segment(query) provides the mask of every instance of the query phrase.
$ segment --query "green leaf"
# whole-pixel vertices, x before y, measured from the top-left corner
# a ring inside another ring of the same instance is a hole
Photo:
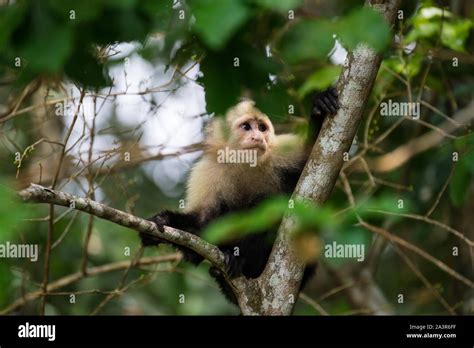
[[[43,0],[47,3],[52,10],[59,16],[66,20],[73,25],[86,21],[93,19],[99,16],[104,6],[105,5],[103,1],[89,0],[74,1],[54,0],[49,0],[47,1]],[[74,11],[75,19],[73,20],[70,19],[71,12],[69,11]]]
[[[334,210],[327,206],[321,207],[311,204],[294,201],[290,209],[288,197],[274,197],[263,202],[255,208],[248,211],[231,214],[221,218],[209,225],[202,234],[203,238],[212,243],[217,244],[227,240],[239,239],[246,235],[272,230],[277,228],[283,216],[286,212],[290,213],[295,221],[294,228],[295,233],[303,233],[321,231],[334,231],[339,225],[339,221],[333,218]]]
[[[15,229],[22,225],[22,219],[24,219],[27,213],[23,204],[18,199],[14,191],[7,188],[12,186],[11,183],[1,180],[0,183],[0,222],[1,226],[0,231],[0,243],[2,243],[16,239],[15,233]]]
[[[213,49],[219,49],[223,48],[226,42],[247,19],[249,16],[249,11],[242,1],[238,0],[192,0],[189,4],[196,19],[193,29],[209,47]],[[236,56],[240,52],[234,52]]]
[[[201,64],[201,69],[204,75],[198,79],[204,84],[206,95],[207,110],[219,114],[224,114],[230,106],[234,105],[241,95],[241,91],[245,89],[252,91],[254,99],[262,99],[261,96],[265,94],[273,94],[273,92],[281,92],[273,85],[269,89],[270,81],[269,75],[277,75],[280,68],[280,66],[273,57],[267,57],[264,49],[255,47],[244,40],[239,36],[235,36],[227,45],[225,50],[219,51],[209,51]],[[277,105],[282,105],[279,99]],[[235,51],[240,53],[236,56]]]
[[[258,93],[253,96],[253,100],[256,102],[256,106],[266,114],[274,123],[283,122],[287,120],[289,115],[288,112],[288,105],[292,104],[290,97],[287,92],[281,84],[273,85],[270,89],[266,88],[261,88]]]
[[[114,7],[126,10],[134,7],[137,2],[137,0],[105,0],[105,2],[108,6],[113,7]]]
[[[468,172],[474,175],[474,132],[473,132],[465,136],[462,136],[454,140],[454,148],[458,151],[459,155],[459,165],[464,167]]]
[[[415,52],[408,57],[407,60],[403,61],[400,60],[399,57],[391,57],[388,59],[384,60],[382,64],[387,67],[405,76],[412,77],[418,75],[425,59],[424,55],[420,54],[419,52]]]
[[[323,90],[332,85],[336,81],[340,74],[341,70],[341,66],[335,66],[331,65],[320,69],[308,77],[304,84],[299,88],[298,92],[298,96],[302,99],[309,93],[316,90]]]
[[[218,244],[224,241],[235,239],[239,239],[246,235],[262,232],[270,229],[278,223],[282,217],[284,212],[288,205],[288,199],[280,198],[273,198],[262,203],[254,209],[244,212],[231,214],[217,220],[208,226],[201,236],[211,243]]]
[[[432,6],[423,7],[411,18],[412,28],[407,35],[405,41],[408,42],[424,40],[425,41],[429,40],[433,43],[441,37],[441,43],[445,46],[457,51],[466,52],[465,45],[467,40],[473,27],[473,21],[469,19],[456,18],[453,13],[447,10]]]
[[[377,51],[381,51],[388,47],[391,39],[391,35],[389,26],[382,17],[382,16],[369,7],[363,7],[354,11],[338,22],[336,29],[338,37],[342,42],[345,48],[349,49],[353,49],[360,43],[365,43]],[[357,30],[357,28],[365,28],[362,30]]]
[[[14,277],[12,272],[13,266],[7,262],[3,261],[0,264],[0,287],[2,290],[0,293],[0,307],[4,307],[7,306],[9,299],[11,302],[11,296],[13,295],[15,286]]]
[[[464,151],[469,147],[474,147],[474,132],[472,132],[469,134],[464,136],[460,136],[460,137],[455,139],[454,141],[454,145],[457,150],[460,151]]]
[[[4,47],[9,41],[11,35],[23,19],[25,11],[25,6],[12,5],[10,6],[0,6],[0,49]]]
[[[325,235],[325,245],[323,251],[325,261],[332,266],[339,267],[347,263],[360,262],[364,261],[368,254],[368,251],[371,245],[372,236],[371,232],[363,228],[351,226],[350,228],[342,229],[338,230],[333,233]],[[338,248],[344,248],[347,246],[350,250],[355,252],[354,255],[345,254],[341,256],[337,255]],[[357,255],[357,251],[361,251],[361,255]]]
[[[278,1],[272,0],[255,0],[257,4],[263,7],[277,11],[284,12],[288,11],[293,9],[294,10],[300,6],[302,2],[302,0],[276,0]]]
[[[12,45],[16,50],[16,54],[22,58],[23,65],[29,73],[33,75],[39,73],[55,73],[60,72],[65,61],[71,52],[73,37],[71,27],[66,26],[59,22],[52,12],[46,5],[46,3],[36,2],[32,2],[28,7],[28,12],[25,16],[24,20],[14,34]]]
[[[445,46],[450,48],[456,51],[465,52],[465,43],[468,38],[473,27],[473,23],[469,20],[458,20],[450,22],[444,23],[442,32],[441,37],[441,41]]]
[[[330,205],[318,206],[312,204],[295,201],[294,204],[294,208],[290,209],[290,210],[294,217],[297,224],[296,229],[304,232],[309,230],[314,232],[325,231],[332,231],[338,228],[343,219],[334,219],[334,210]]]
[[[462,164],[470,174],[474,175],[474,148],[471,148],[470,150],[460,155]]]
[[[309,21],[305,20],[297,23],[286,32],[281,41],[279,46],[282,54],[286,61],[291,64],[294,64],[304,60],[322,58],[327,56],[334,44],[333,33],[334,35],[334,29],[332,24],[324,20],[316,21]]]
[[[411,200],[407,197],[401,196],[395,197],[392,195],[385,194],[378,197],[372,198],[365,201],[362,201],[357,205],[356,210],[360,215],[361,213],[364,217],[370,215],[363,215],[369,213],[373,209],[381,210],[389,212],[398,213],[407,213],[412,211],[412,205]],[[399,200],[403,200],[403,208],[399,208]]]
[[[61,71],[64,63],[72,49],[72,33],[70,29],[71,28],[53,25],[49,26],[45,26],[43,30],[37,29],[36,34],[33,34],[30,41],[23,46],[20,50],[20,56],[26,59],[28,69],[31,69],[38,72],[45,72],[56,73]]]
[[[201,68],[203,75],[199,80],[203,83],[205,87],[206,109],[210,112],[214,112],[221,115],[225,113],[229,107],[236,103],[241,91],[241,84],[239,72],[239,69],[233,65],[233,58],[231,57],[224,50],[224,54],[211,54],[207,56],[201,64]]]

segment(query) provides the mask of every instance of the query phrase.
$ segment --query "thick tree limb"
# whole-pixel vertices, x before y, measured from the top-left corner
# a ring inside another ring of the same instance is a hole
[[[359,45],[354,51],[349,53],[338,83],[340,109],[334,118],[326,120],[295,190],[293,198],[322,203],[327,200],[335,184],[343,163],[343,155],[350,147],[360,122],[381,62],[381,56],[365,45]],[[298,258],[291,245],[291,233],[293,229],[294,221],[289,214],[282,221],[273,250],[263,274],[256,280],[240,291],[237,295],[242,312],[248,315],[288,315],[292,312],[299,288],[305,265]],[[396,0],[374,1],[367,0],[365,5],[370,6],[382,15],[388,23],[393,23],[400,1]]]
[[[26,202],[37,203],[48,203],[68,207],[74,207],[74,209],[82,211],[98,217],[135,230],[139,232],[145,232],[175,244],[181,245],[191,249],[206,259],[219,269],[224,269],[224,257],[219,248],[207,242],[193,234],[166,226],[164,228],[164,232],[160,232],[153,222],[146,220],[86,198],[77,197],[73,195],[59,191],[52,190],[32,183],[29,187],[19,192],[20,197]]]

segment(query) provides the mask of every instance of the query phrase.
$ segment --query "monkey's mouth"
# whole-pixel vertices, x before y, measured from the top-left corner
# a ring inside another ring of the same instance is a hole
[[[266,150],[266,146],[262,144],[249,144],[251,145],[243,146],[242,149],[245,150],[261,150],[259,151],[265,152]]]

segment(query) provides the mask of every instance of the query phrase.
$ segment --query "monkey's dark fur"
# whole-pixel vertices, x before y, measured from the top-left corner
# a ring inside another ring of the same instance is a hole
[[[271,168],[271,179],[276,180],[275,189],[263,189],[255,194],[244,195],[240,194],[230,199],[224,197],[224,193],[216,192],[210,203],[185,212],[164,211],[150,218],[162,230],[164,225],[172,227],[198,235],[213,220],[229,213],[248,210],[257,205],[264,199],[275,194],[286,194],[291,195],[307,160],[307,156],[318,135],[324,119],[327,115],[335,114],[339,108],[337,94],[333,87],[323,92],[316,94],[313,99],[308,135],[305,146],[304,154],[296,158],[279,159]],[[220,250],[224,253],[226,259],[227,273],[231,278],[242,275],[251,278],[257,278],[265,268],[276,234],[276,229],[250,235],[238,240],[219,245]],[[233,303],[237,303],[235,295],[220,271],[211,266],[210,273],[216,280],[225,296]],[[201,256],[189,249],[177,245],[176,247],[183,252],[185,259],[197,265],[203,260]],[[144,246],[160,244],[164,241],[146,234],[141,234],[142,243]],[[315,271],[316,264],[306,266],[301,285],[301,290]],[[254,112],[262,114],[256,118],[263,121],[271,128],[269,132],[273,132],[273,127],[269,119],[253,107]],[[238,185],[229,178],[224,178],[221,180],[228,180],[227,185]],[[234,253],[236,246],[239,251],[239,255],[235,257]],[[205,171],[202,175],[214,175]],[[248,187],[248,191],[256,188]],[[241,181],[241,175],[236,180]],[[191,183],[190,185],[200,185]]]

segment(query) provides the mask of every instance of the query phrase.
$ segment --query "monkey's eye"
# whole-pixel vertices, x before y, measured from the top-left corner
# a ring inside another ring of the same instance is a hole
[[[249,131],[251,128],[250,124],[247,122],[246,122],[242,124],[241,123],[240,128],[246,131]]]
[[[259,124],[258,129],[259,127],[259,131],[264,132],[267,130],[267,126],[266,125],[262,123],[263,124]]]

